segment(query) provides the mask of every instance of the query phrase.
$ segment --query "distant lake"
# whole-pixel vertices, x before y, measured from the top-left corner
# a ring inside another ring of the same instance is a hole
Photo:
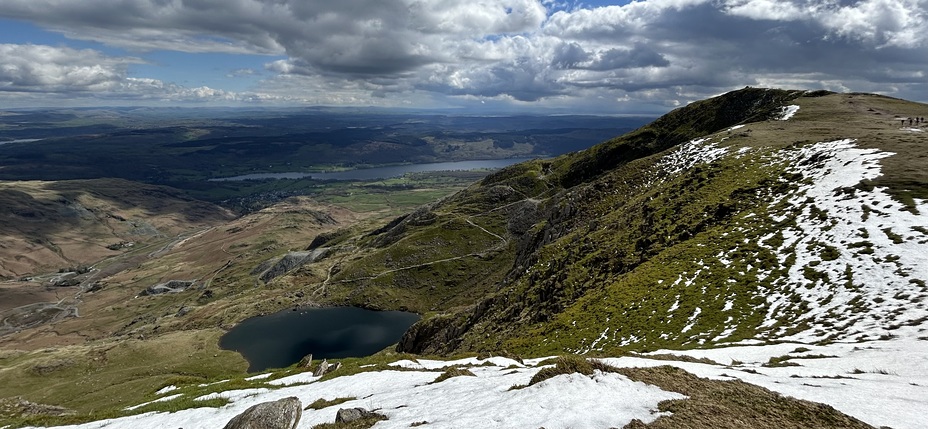
[[[43,139],[18,139],[14,140],[0,141],[0,145],[10,144],[17,143],[29,143],[41,140]]]
[[[421,317],[417,314],[397,311],[375,311],[352,307],[334,307],[330,308],[309,308],[296,311],[289,310],[245,320],[221,337],[219,345],[222,349],[239,351],[249,363],[249,372],[263,371],[269,368],[282,368],[296,363],[306,355],[312,353],[315,358],[339,358],[369,356],[398,341],[409,327]]]
[[[481,169],[497,169],[536,158],[510,158],[504,159],[464,161],[402,165],[333,172],[305,173],[298,172],[276,173],[257,173],[230,177],[209,179],[209,181],[234,181],[272,179],[296,179],[309,178],[319,180],[371,180],[401,177],[407,173],[445,171],[461,171]]]

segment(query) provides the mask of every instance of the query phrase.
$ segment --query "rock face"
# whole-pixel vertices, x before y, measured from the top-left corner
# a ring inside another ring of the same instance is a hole
[[[260,272],[259,278],[266,283],[295,269],[305,264],[314,262],[326,256],[329,252],[329,248],[321,248],[310,251],[298,252],[290,252],[286,254],[273,264],[269,261],[264,264],[262,264],[252,272],[256,274]]]
[[[177,293],[182,292],[193,285],[196,281],[192,280],[169,280],[169,281],[151,286],[142,291],[138,296],[147,296],[168,293]]]
[[[225,425],[224,429],[296,429],[302,414],[302,403],[297,397],[288,397],[276,401],[263,403],[255,405],[247,409],[242,413],[232,419]]]

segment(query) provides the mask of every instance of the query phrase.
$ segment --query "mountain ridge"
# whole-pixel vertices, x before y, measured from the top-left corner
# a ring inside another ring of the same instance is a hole
[[[864,177],[841,186],[862,194],[876,186],[902,206],[893,211],[918,213],[926,189],[924,177],[911,162],[925,155],[919,132],[900,128],[892,114],[918,116],[925,106],[873,95],[746,88],[682,108],[632,133],[583,151],[552,160],[527,162],[488,176],[479,184],[417,212],[370,236],[392,237],[367,249],[371,254],[341,265],[336,279],[360,286],[336,289],[334,301],[378,308],[395,308],[393,303],[428,287],[434,295],[415,310],[433,311],[407,333],[397,350],[418,353],[506,350],[531,353],[608,351],[610,347],[643,349],[687,346],[687,337],[708,336],[689,346],[777,337],[764,334],[774,328],[793,334],[802,323],[789,319],[818,304],[800,292],[797,277],[826,288],[839,287],[834,269],[827,280],[817,266],[837,260],[834,243],[805,243],[818,249],[814,258],[792,244],[781,250],[777,230],[795,225],[798,213],[781,213],[791,204],[773,197],[779,194],[796,194],[817,172],[796,169],[798,164],[815,164],[847,151],[887,146],[876,162],[904,167]],[[753,309],[773,307],[765,297],[770,278],[794,278],[785,299],[805,304],[779,306],[792,312],[772,322]],[[432,260],[428,267],[448,284],[442,286],[413,275],[401,276],[400,265]],[[701,282],[717,291],[705,312],[688,289],[702,274]],[[460,248],[455,257],[473,255],[473,261],[455,260],[453,268],[433,253],[437,242],[444,249]],[[918,306],[925,275],[919,270],[908,298]],[[804,221],[829,215],[819,207],[803,206]],[[830,149],[814,145],[853,140],[861,149],[844,144]],[[674,323],[658,321],[667,311],[679,312]],[[844,245],[839,252],[846,259],[862,256]],[[778,251],[805,254],[805,263]],[[806,147],[817,147],[810,156],[795,158]],[[893,149],[905,151],[909,160],[888,154]],[[918,230],[896,240],[917,241]],[[906,323],[921,325],[920,316],[912,315]],[[645,338],[634,333],[655,331],[654,326],[664,326]],[[628,310],[631,300],[647,307]],[[461,217],[484,230],[467,228]],[[620,303],[607,312],[602,303]],[[382,263],[406,257],[402,264]],[[718,260],[735,260],[735,268]],[[447,235],[440,230],[468,231]],[[729,303],[722,295],[740,297]],[[713,320],[728,310],[733,314]]]

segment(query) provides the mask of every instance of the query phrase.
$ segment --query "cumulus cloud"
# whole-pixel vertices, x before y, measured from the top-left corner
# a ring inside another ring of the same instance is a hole
[[[129,77],[127,72],[129,64],[136,64],[144,62],[137,57],[111,57],[90,49],[79,50],[61,46],[0,44],[0,57],[3,61],[0,65],[0,96],[21,98],[28,96],[58,100],[89,97],[94,99],[114,101],[118,100],[192,102],[238,102],[284,100],[289,98],[257,93],[239,93],[206,87],[190,88],[156,79]]]
[[[285,56],[264,66],[273,76],[261,82],[254,92],[299,97],[324,103],[398,104],[451,97],[461,100],[508,100],[516,104],[588,105],[591,98],[628,106],[637,102],[671,106],[747,85],[764,85],[877,91],[926,101],[923,71],[928,68],[928,0],[648,0],[591,9],[575,1],[539,0],[483,0],[479,2],[447,0],[247,0],[5,0],[0,3],[0,16],[29,21],[76,39],[91,40],[131,50],[141,57],[151,50],[263,54]],[[56,63],[62,70],[31,73],[35,76],[71,75],[60,82],[85,82],[84,90],[138,90],[125,79],[125,67],[138,59],[99,58],[95,60]],[[53,88],[52,82],[28,81],[24,77],[15,79],[16,88]],[[14,71],[1,71],[4,81],[14,82]],[[203,97],[236,97],[214,92]],[[120,13],[98,13],[116,8]]]
[[[80,91],[105,91],[117,84],[125,76],[128,63],[142,62],[135,58],[122,58],[118,59],[108,58],[93,50],[77,50],[68,48],[34,45],[0,44],[0,58],[4,59],[0,67],[0,91],[9,92],[37,92]]]

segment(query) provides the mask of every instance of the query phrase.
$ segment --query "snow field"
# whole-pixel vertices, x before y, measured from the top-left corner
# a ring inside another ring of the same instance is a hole
[[[477,376],[454,377],[439,383],[431,384],[441,373],[433,371],[396,371],[390,370],[364,373],[276,389],[255,389],[233,390],[207,396],[228,398],[232,403],[220,408],[199,408],[170,413],[150,413],[66,427],[83,429],[126,427],[137,429],[180,427],[187,429],[222,427],[228,420],[255,404],[296,395],[305,406],[320,398],[328,400],[346,397],[359,398],[319,410],[306,409],[298,427],[306,429],[320,423],[333,422],[338,408],[363,407],[386,415],[390,419],[376,423],[376,428],[408,428],[413,423],[427,421],[430,427],[441,428],[484,427],[509,427],[588,428],[621,427],[636,418],[646,422],[653,421],[662,414],[656,411],[659,401],[685,398],[680,394],[664,391],[654,386],[632,381],[618,374],[597,372],[592,376],[577,374],[560,375],[531,386],[512,390],[513,385],[525,385],[541,367],[505,367],[493,365],[468,368]],[[426,361],[420,365],[439,368],[448,364],[437,361]],[[413,361],[401,361],[395,366],[404,366]],[[490,364],[503,358],[493,358]]]
[[[130,427],[134,429],[181,427],[188,429],[221,427],[230,419],[254,404],[295,396],[305,405],[321,398],[327,400],[352,396],[357,399],[319,410],[305,410],[298,428],[310,428],[314,425],[333,421],[338,408],[364,407],[385,414],[390,419],[376,423],[376,428],[407,428],[413,423],[427,421],[430,427],[505,427],[590,428],[621,427],[636,417],[648,423],[660,416],[655,410],[660,400],[683,399],[682,395],[630,380],[618,374],[596,372],[592,377],[576,374],[560,375],[528,387],[512,390],[512,386],[525,385],[540,368],[535,366],[546,358],[527,360],[524,365],[500,366],[495,363],[510,363],[505,357],[486,360],[471,358],[454,361],[397,361],[392,366],[408,368],[439,368],[469,364],[492,364],[468,368],[477,376],[462,376],[431,384],[441,372],[417,370],[369,372],[275,389],[263,388],[232,390],[209,395],[229,399],[232,403],[220,408],[199,408],[170,413],[151,413],[66,427],[87,429]],[[824,403],[875,426],[888,426],[898,429],[922,429],[928,402],[928,341],[909,338],[857,343],[744,345],[702,350],[660,350],[636,357],[605,358],[604,362],[617,367],[648,367],[672,365],[701,377],[718,380],[741,380],[791,397]],[[650,354],[685,356],[710,359],[718,364],[688,362],[648,358]],[[791,366],[768,366],[772,359],[785,360]]]

